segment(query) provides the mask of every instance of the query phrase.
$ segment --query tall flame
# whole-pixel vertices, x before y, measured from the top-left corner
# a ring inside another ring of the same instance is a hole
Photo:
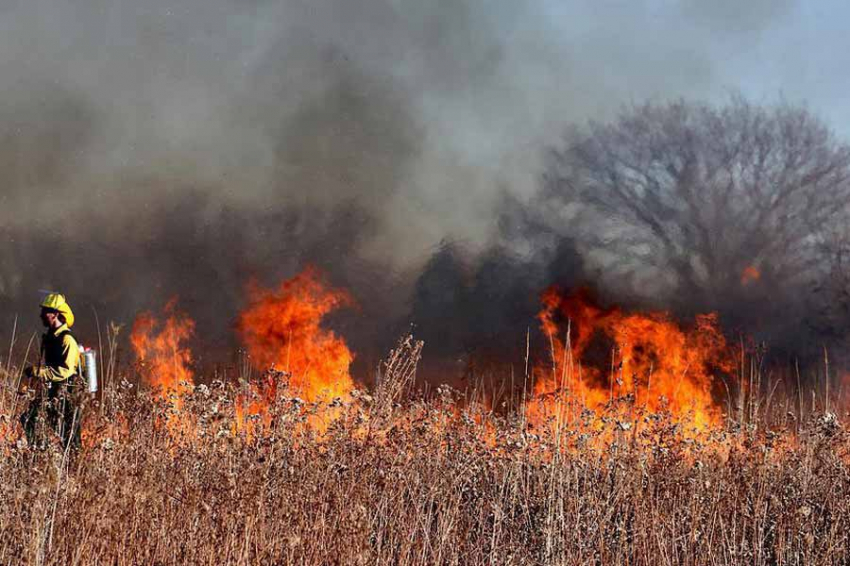
[[[186,343],[194,336],[195,322],[176,309],[176,299],[168,303],[163,312],[166,321],[161,323],[151,312],[139,313],[134,323],[130,338],[131,344],[141,368],[143,377],[150,385],[159,390],[163,396],[178,397],[187,391],[194,380],[194,373],[190,367],[192,355]]]
[[[344,291],[327,287],[313,268],[309,268],[283,283],[275,290],[263,289],[253,284],[249,289],[249,304],[239,317],[238,330],[249,354],[255,363],[265,369],[273,366],[290,374],[290,386],[309,401],[329,401],[336,397],[344,397],[354,388],[349,369],[354,357],[342,338],[321,326],[322,318],[338,308],[352,304],[352,298]]]
[[[700,430],[719,423],[720,411],[712,397],[713,371],[732,371],[732,365],[724,338],[718,329],[715,315],[699,315],[690,329],[682,329],[665,313],[627,314],[618,309],[602,309],[593,302],[586,290],[566,297],[557,288],[550,288],[542,295],[543,308],[539,315],[542,330],[551,341],[552,365],[543,372],[545,377],[537,382],[535,389],[538,399],[528,408],[531,416],[544,417],[553,413],[553,397],[566,397],[584,407],[597,411],[615,399],[630,398],[640,410],[655,412],[665,408],[682,421]],[[602,337],[610,347],[610,352],[605,352],[608,365],[604,368],[585,365],[589,347],[596,336]]]

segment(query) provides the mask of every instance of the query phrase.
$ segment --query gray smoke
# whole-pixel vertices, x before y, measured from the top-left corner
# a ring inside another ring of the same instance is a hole
[[[648,0],[617,5],[600,3],[300,0],[75,1],[5,1],[0,8],[0,156],[3,174],[0,196],[0,326],[9,326],[15,313],[30,316],[40,289],[62,289],[86,315],[94,306],[102,317],[129,321],[137,311],[157,307],[176,294],[217,343],[230,343],[228,324],[244,299],[244,283],[254,276],[269,285],[313,262],[326,271],[333,283],[350,286],[370,327],[355,332],[354,341],[390,340],[422,305],[415,280],[441,241],[460,241],[473,264],[488,273],[510,273],[515,257],[543,266],[531,250],[518,250],[497,221],[507,201],[521,203],[537,190],[543,152],[571,122],[605,116],[628,100],[683,95],[714,97],[735,85],[721,69],[731,45],[744,52],[786,21],[796,7],[789,2],[719,3],[710,9],[697,2],[662,4]],[[529,289],[509,291],[528,300]]]

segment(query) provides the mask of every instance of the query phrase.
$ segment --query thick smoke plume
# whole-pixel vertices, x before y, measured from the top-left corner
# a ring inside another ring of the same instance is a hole
[[[556,143],[567,124],[605,116],[629,99],[682,96],[717,97],[735,80],[720,67],[731,47],[743,51],[786,20],[796,6],[790,2],[715,3],[711,9],[690,1],[663,6],[637,1],[625,7],[507,2],[456,2],[197,0],[179,3],[87,0],[61,5],[45,0],[6,3],[0,10],[0,161],[3,173],[0,215],[0,332],[19,314],[35,328],[35,307],[41,288],[65,291],[81,312],[81,334],[93,334],[93,316],[129,322],[135,314],[179,297],[181,307],[197,320],[203,358],[217,361],[234,347],[232,325],[252,278],[270,286],[311,264],[351,291],[359,308],[335,321],[366,364],[412,322],[438,358],[449,359],[473,350],[515,348],[532,325],[539,292],[550,283],[574,285],[596,281],[570,235],[546,226],[528,203],[537,192],[546,148]]]

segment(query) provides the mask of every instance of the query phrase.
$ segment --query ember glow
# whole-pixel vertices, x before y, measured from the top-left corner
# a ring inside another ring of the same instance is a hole
[[[289,385],[295,393],[303,396],[308,402],[327,401],[346,396],[354,389],[349,369],[354,357],[343,339],[321,325],[324,317],[340,307],[351,305],[353,301],[345,291],[330,288],[323,283],[315,270],[310,268],[284,282],[276,289],[264,289],[254,285],[250,287],[248,306],[239,317],[238,332],[254,364],[264,370],[272,367],[289,375]]]
[[[752,265],[748,265],[742,272],[741,277],[741,285],[745,286],[758,281],[761,277],[761,273],[758,268]]]
[[[721,424],[721,410],[712,397],[715,372],[729,372],[733,367],[724,338],[718,329],[715,315],[700,315],[689,329],[680,328],[666,313],[626,313],[616,308],[605,310],[596,305],[585,291],[566,296],[554,287],[543,294],[543,310],[538,314],[542,330],[550,341],[551,363],[540,369],[534,399],[528,407],[529,418],[539,423],[553,417],[560,423],[570,414],[585,408],[597,411],[613,406],[617,400],[629,400],[631,408],[644,413],[668,411],[685,425],[701,430]],[[589,359],[595,352],[597,359]]]

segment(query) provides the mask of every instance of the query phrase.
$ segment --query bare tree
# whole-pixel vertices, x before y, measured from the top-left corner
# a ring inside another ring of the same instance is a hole
[[[850,330],[850,227],[845,224],[833,227],[825,231],[823,247],[824,260],[821,266],[821,275],[816,282],[810,303],[814,314],[811,318],[814,327],[819,336],[823,337],[825,343],[846,345],[846,338]],[[840,349],[839,354],[845,363],[850,361],[850,354],[844,347]]]
[[[764,108],[735,97],[721,107],[679,101],[630,107],[611,123],[590,123],[587,128],[574,130],[549,155],[545,171],[544,210],[563,215],[558,222],[570,222],[586,252],[608,267],[608,273],[624,273],[661,282],[699,308],[717,308],[717,304],[750,285],[788,286],[813,270],[821,259],[821,230],[846,221],[850,189],[850,147],[838,141],[832,132],[808,110],[783,103]]]

